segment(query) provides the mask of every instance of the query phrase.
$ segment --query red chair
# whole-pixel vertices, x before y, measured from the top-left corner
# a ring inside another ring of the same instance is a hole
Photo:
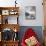
[[[21,46],[27,46],[25,42],[25,40],[33,36],[37,39],[37,36],[35,32],[34,32],[32,28],[28,28],[26,32],[25,33],[24,37],[22,39]],[[37,40],[38,41],[36,45],[34,46],[41,46],[40,42]]]

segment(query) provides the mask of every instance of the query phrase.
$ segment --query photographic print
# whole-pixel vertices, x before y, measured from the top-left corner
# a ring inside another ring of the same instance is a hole
[[[9,10],[2,10],[2,15],[9,15]]]
[[[25,9],[25,17],[28,21],[28,19],[31,20],[37,19],[36,18],[36,7],[34,6],[26,6]]]

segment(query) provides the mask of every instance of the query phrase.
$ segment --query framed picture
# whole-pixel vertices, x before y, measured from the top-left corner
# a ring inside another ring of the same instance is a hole
[[[25,18],[28,20],[32,20],[36,19],[36,6],[26,6],[25,9]]]
[[[2,15],[9,15],[9,10],[2,10]]]
[[[12,40],[12,30],[9,28],[5,28],[4,30],[3,28],[2,35],[2,40],[5,41]]]

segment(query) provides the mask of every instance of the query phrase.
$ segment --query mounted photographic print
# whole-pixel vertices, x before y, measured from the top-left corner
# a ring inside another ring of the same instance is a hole
[[[9,10],[2,10],[2,15],[9,15]]]
[[[36,7],[34,6],[26,6],[25,9],[25,18],[28,20],[32,20],[36,19]]]

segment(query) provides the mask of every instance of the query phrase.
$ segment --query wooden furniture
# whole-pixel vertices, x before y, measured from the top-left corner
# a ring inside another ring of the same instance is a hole
[[[18,46],[19,39],[15,40],[17,39],[13,40],[13,39],[8,40],[8,41],[3,39],[2,35],[3,33],[1,32],[6,32],[3,30],[7,30],[6,31],[10,29],[15,33],[19,31],[19,26],[18,22],[19,14],[19,7],[0,7],[0,28],[1,36],[0,40],[1,38],[0,45],[1,46]],[[10,17],[10,18],[9,19],[9,17]],[[12,21],[12,19],[13,19],[13,20]],[[11,31],[10,30],[10,32],[11,32]],[[8,34],[7,33],[7,35],[8,35]],[[11,36],[10,35],[10,37],[11,37]],[[14,35],[14,37],[15,37],[15,36]]]
[[[46,27],[44,27],[44,46],[46,46]]]
[[[46,0],[43,0],[43,4],[44,16],[44,42],[45,46],[46,46]]]
[[[43,4],[44,16],[44,26],[46,26],[46,0],[43,0]]]
[[[18,23],[19,12],[18,14],[19,10],[19,7],[0,7],[0,14],[1,20],[1,24],[8,24],[8,17],[10,16],[14,17],[13,16],[17,18],[17,25]]]

